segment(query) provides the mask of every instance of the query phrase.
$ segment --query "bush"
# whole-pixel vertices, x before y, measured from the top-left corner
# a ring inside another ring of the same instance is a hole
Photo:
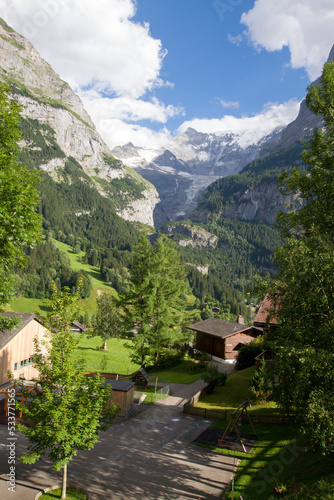
[[[165,349],[160,353],[159,357],[158,362],[155,366],[156,367],[163,368],[167,368],[171,366],[173,366],[179,363],[183,360],[184,356],[184,354],[181,350],[173,348],[167,348],[169,349]]]
[[[255,363],[255,357],[259,355],[263,351],[264,347],[263,346],[263,341],[255,340],[250,343],[243,346],[240,350],[237,357],[236,370],[241,370],[253,366]]]
[[[227,377],[228,376],[226,372],[220,372],[216,364],[209,364],[207,367],[206,371],[201,378],[205,381],[204,382],[208,383],[210,388],[210,392],[214,392],[213,391],[217,384],[225,385]]]

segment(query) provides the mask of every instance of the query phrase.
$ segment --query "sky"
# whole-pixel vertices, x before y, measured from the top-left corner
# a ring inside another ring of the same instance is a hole
[[[167,147],[170,140],[190,127],[209,133],[256,131],[269,132],[292,121],[297,116],[299,104],[305,95],[308,84],[318,77],[334,43],[334,0],[190,0],[68,0],[0,0],[0,17],[31,42],[40,54],[82,99],[98,130],[111,148],[131,142],[140,147]]]

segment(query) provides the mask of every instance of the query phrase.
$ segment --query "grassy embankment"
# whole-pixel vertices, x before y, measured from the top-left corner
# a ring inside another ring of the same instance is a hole
[[[312,500],[328,500],[334,498],[334,456],[324,457],[319,452],[307,450],[299,435],[297,426],[255,424],[258,439],[250,453],[235,452],[219,447],[211,447],[214,451],[233,456],[240,461],[235,478],[234,498],[241,497],[245,500],[270,500],[276,498],[274,488],[281,488],[284,493],[284,498],[291,500],[303,499]],[[226,386],[216,388],[214,393],[206,396],[196,406],[218,409],[226,409],[231,411],[239,406],[239,404],[249,396],[248,384],[255,368],[250,368],[233,373],[227,380]],[[250,408],[251,414],[281,415],[281,411],[273,401],[259,405],[254,405]],[[253,434],[251,426],[247,424],[242,424],[240,430],[243,435]],[[227,421],[218,421],[212,427],[226,429]],[[233,498],[231,490],[225,499],[229,500]]]
[[[65,252],[70,259],[72,269],[77,270],[81,269],[87,272],[92,279],[93,289],[90,297],[81,301],[81,307],[83,314],[87,311],[90,316],[96,312],[96,299],[101,291],[106,290],[113,292],[113,288],[108,283],[104,282],[100,279],[100,271],[98,267],[90,266],[91,265],[79,262],[79,258],[83,256],[84,252],[74,254],[70,246],[60,242],[56,241],[59,250]],[[43,305],[44,299],[33,299],[22,297],[14,299],[11,305],[11,310],[18,312],[24,312],[35,313],[41,315],[45,315],[45,306]]]

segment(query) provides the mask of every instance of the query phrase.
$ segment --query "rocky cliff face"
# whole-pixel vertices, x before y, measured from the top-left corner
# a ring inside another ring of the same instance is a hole
[[[136,187],[131,194],[123,192],[122,206],[116,207],[120,215],[125,219],[153,225],[153,211],[159,199],[156,189],[131,169],[126,167],[112,156],[111,152],[98,133],[80,98],[75,94],[66,82],[62,81],[46,61],[41,58],[30,42],[10,28],[2,19],[0,25],[0,78],[9,84],[13,93],[22,106],[22,117],[27,120],[37,120],[39,132],[43,134],[46,125],[51,129],[54,140],[58,147],[58,154],[54,154],[52,158],[41,158],[34,166],[46,171],[52,178],[60,182],[61,178],[60,174],[65,165],[66,158],[73,157],[101,194],[111,197],[113,180],[122,179],[127,183]],[[32,140],[24,140],[20,146],[38,149]]]
[[[247,221],[251,221],[256,220],[263,223],[271,225],[274,223],[277,212],[282,211],[286,211],[292,204],[296,209],[300,208],[300,204],[296,196],[292,196],[282,195],[278,187],[277,183],[264,183],[253,189],[248,189],[245,193],[241,193],[238,203],[234,204],[225,212],[224,217]]]

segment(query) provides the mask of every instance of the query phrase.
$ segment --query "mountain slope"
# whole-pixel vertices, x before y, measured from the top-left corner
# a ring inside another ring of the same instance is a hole
[[[98,191],[103,196],[111,199],[114,208],[120,216],[128,220],[144,222],[153,225],[153,210],[158,201],[156,189],[131,169],[124,166],[121,161],[115,159],[97,132],[79,97],[72,91],[68,84],[60,79],[47,62],[42,59],[30,43],[1,20],[0,25],[0,78],[10,85],[13,94],[22,106],[22,122],[23,140],[21,144],[24,160],[34,168],[38,168],[45,172],[57,183],[73,182],[66,166],[70,158],[74,159],[82,181]]]

